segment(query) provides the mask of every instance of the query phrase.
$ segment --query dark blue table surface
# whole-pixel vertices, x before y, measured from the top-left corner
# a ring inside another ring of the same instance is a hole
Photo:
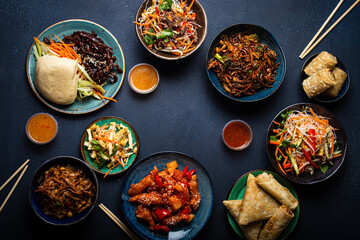
[[[125,119],[131,123],[138,132],[141,144],[138,160],[158,151],[179,151],[192,156],[204,165],[212,178],[215,196],[213,212],[209,221],[196,239],[237,239],[227,220],[224,207],[221,202],[226,198],[233,183],[245,172],[256,169],[273,170],[267,155],[265,145],[265,133],[272,119],[283,107],[300,102],[311,102],[303,92],[300,82],[300,71],[303,61],[298,56],[337,4],[336,0],[298,1],[279,0],[267,1],[253,1],[205,0],[201,2],[207,13],[209,23],[208,34],[203,46],[193,55],[181,61],[167,62],[150,55],[137,39],[132,21],[141,1],[0,1],[0,47],[0,111],[1,115],[0,162],[0,183],[4,182],[27,158],[31,159],[28,170],[0,215],[0,239],[128,239],[127,235],[97,208],[91,214],[86,220],[74,226],[62,228],[54,227],[43,223],[33,212],[30,206],[28,196],[29,183],[35,170],[47,159],[60,155],[69,155],[81,158],[80,139],[85,127],[93,120],[103,116],[114,115]],[[33,39],[47,27],[59,21],[76,18],[90,20],[104,26],[117,38],[124,51],[126,62],[125,81],[116,97],[117,104],[111,103],[99,110],[89,114],[77,116],[66,115],[53,111],[38,100],[28,84],[25,69],[26,58]],[[360,138],[359,90],[360,86],[360,4],[313,50],[311,54],[326,50],[339,57],[347,66],[351,76],[350,90],[344,98],[333,104],[319,104],[330,110],[345,127],[348,138],[348,151],[344,164],[334,176],[322,183],[309,186],[294,185],[300,200],[300,216],[296,228],[288,239],[347,239],[360,234],[360,209],[359,205],[360,163],[358,154]],[[267,99],[256,103],[238,103],[224,97],[212,86],[206,74],[205,67],[206,52],[212,40],[223,28],[238,23],[250,23],[260,25],[272,32],[284,50],[287,62],[287,72],[283,83],[276,93]],[[52,143],[44,146],[35,145],[28,140],[24,130],[27,119],[36,112],[47,112],[53,114],[59,123],[59,134]],[[126,79],[130,67],[141,62],[151,63],[160,71],[160,85],[151,95],[141,96],[131,90]],[[254,135],[252,144],[245,151],[235,152],[226,148],[222,142],[221,131],[225,123],[232,119],[243,119],[251,125]],[[99,200],[123,220],[119,203],[120,195],[119,189],[125,175],[104,179],[98,176],[100,185]],[[340,16],[355,0],[346,0],[330,23]],[[5,199],[14,181],[0,193],[0,203]]]

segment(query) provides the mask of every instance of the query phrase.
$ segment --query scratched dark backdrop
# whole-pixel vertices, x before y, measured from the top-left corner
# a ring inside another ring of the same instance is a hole
[[[47,159],[61,155],[69,155],[81,158],[80,149],[80,139],[85,127],[93,120],[103,116],[114,115],[125,119],[131,123],[139,134],[141,145],[138,160],[158,151],[179,151],[192,156],[204,165],[212,179],[215,196],[211,218],[196,239],[228,239],[237,238],[227,220],[222,202],[226,197],[233,183],[245,172],[255,169],[273,169],[268,159],[265,146],[265,133],[272,119],[283,107],[300,102],[311,102],[302,91],[299,76],[303,62],[298,56],[337,4],[335,0],[301,1],[276,0],[270,1],[224,1],[207,0],[201,2],[207,13],[209,25],[207,38],[200,49],[190,57],[176,62],[167,62],[150,55],[137,39],[132,21],[141,1],[15,1],[0,2],[0,47],[0,110],[1,114],[0,161],[0,183],[4,182],[27,158],[31,159],[28,170],[0,215],[0,239],[128,239],[126,235],[97,208],[91,214],[86,220],[74,226],[61,228],[48,225],[37,218],[30,206],[28,196],[29,183],[35,170]],[[36,98],[28,83],[25,70],[26,57],[34,37],[50,25],[63,20],[76,18],[94,21],[111,31],[121,45],[125,55],[126,71],[124,83],[116,96],[117,104],[111,103],[96,112],[79,116],[72,116],[59,113],[47,107]],[[358,155],[360,137],[359,114],[360,60],[360,6],[357,6],[310,54],[326,50],[339,57],[348,68],[351,78],[350,90],[344,98],[333,104],[319,104],[330,110],[345,127],[348,139],[348,150],[344,164],[336,174],[325,182],[310,186],[294,185],[300,200],[300,215],[298,224],[288,239],[348,239],[360,234],[359,221],[360,209],[359,205],[360,163]],[[287,66],[286,77],[277,92],[267,99],[256,103],[238,103],[224,97],[212,86],[206,74],[205,67],[206,52],[212,40],[223,28],[237,23],[250,23],[260,25],[272,32],[284,50]],[[36,112],[49,112],[59,121],[59,134],[52,143],[44,146],[36,146],[28,140],[24,130],[27,119]],[[151,63],[159,70],[160,84],[154,93],[141,97],[130,89],[127,80],[128,71],[134,65],[141,62]],[[229,151],[221,141],[221,131],[225,123],[232,119],[243,119],[251,125],[254,135],[253,141],[249,148],[241,152]],[[98,175],[100,187],[99,200],[121,217],[119,188],[124,178],[124,174],[104,180]],[[344,2],[334,19],[338,18],[353,2],[349,0]],[[0,194],[0,202],[4,200],[11,186],[7,186]]]

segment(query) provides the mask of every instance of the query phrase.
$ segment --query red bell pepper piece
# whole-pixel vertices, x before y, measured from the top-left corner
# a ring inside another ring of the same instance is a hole
[[[159,16],[160,14],[158,7],[155,7],[156,14]]]
[[[309,129],[308,132],[310,145],[312,157],[313,156],[315,155],[316,147],[315,131],[315,129]]]
[[[166,217],[169,216],[171,216],[171,213],[167,210],[163,208],[157,208],[155,211],[155,213],[160,220],[161,220]]]
[[[183,218],[183,219],[188,220],[190,216],[190,212],[191,214],[189,207],[188,209],[187,207],[183,209],[180,213]]]
[[[155,183],[158,189],[162,189],[163,187],[163,183],[159,176],[157,175],[159,174],[156,174],[155,179]]]
[[[310,154],[310,153],[303,148],[302,147],[302,151],[307,161],[310,162],[310,163],[314,168],[319,169],[320,169],[320,167],[312,161]]]
[[[291,167],[292,165],[290,161],[289,163],[283,164],[283,168],[286,169],[292,168]]]
[[[165,225],[158,225],[160,224],[154,226],[154,230],[159,231],[168,232],[171,230]]]
[[[192,175],[194,175],[195,171],[195,169],[194,169],[190,171],[189,171],[186,176],[187,180],[190,181]]]
[[[183,171],[182,176],[184,178],[185,178],[188,172],[188,165],[186,165]]]
[[[189,188],[190,186],[189,182],[187,182],[181,181],[181,183],[185,185],[185,186]]]

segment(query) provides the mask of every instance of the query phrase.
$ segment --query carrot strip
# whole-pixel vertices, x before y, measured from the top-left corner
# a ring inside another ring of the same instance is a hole
[[[118,157],[114,156],[114,158],[122,165],[123,169],[125,166],[119,159]]]
[[[96,136],[94,136],[94,138],[100,140],[114,143],[119,143],[117,141],[109,139]]]
[[[279,125],[281,124],[275,121],[273,121],[274,124]]]
[[[119,163],[117,163],[117,164],[110,168],[104,176],[104,179],[110,172],[110,171],[119,165],[121,164]]]
[[[95,91],[97,95],[99,95],[101,98],[113,101],[117,103],[117,101],[115,99],[106,97],[101,94],[100,92],[96,91]]]
[[[338,154],[334,156],[332,157],[335,158],[341,156],[343,154]]]
[[[191,4],[190,4],[185,13],[189,11],[191,8],[195,1],[196,0],[192,0]]]
[[[287,175],[285,171],[283,169],[280,163],[277,161],[280,169],[285,175]]]

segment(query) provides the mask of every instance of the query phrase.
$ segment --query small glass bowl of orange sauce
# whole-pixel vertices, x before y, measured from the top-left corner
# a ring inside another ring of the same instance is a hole
[[[224,144],[228,147],[233,150],[239,151],[244,149],[248,147],[250,144],[252,140],[252,131],[250,125],[245,122],[241,120],[232,120],[227,123],[224,127],[222,133],[222,137]]]
[[[129,84],[132,89],[136,92],[142,94],[147,94],[155,90],[158,85],[159,81],[159,76],[158,72],[154,67],[149,64],[145,63],[141,63],[136,65],[130,70],[128,78]]]
[[[56,137],[58,130],[58,124],[56,120],[52,115],[45,113],[37,113],[30,117],[28,121],[27,122],[25,130],[26,130],[26,134],[30,140],[34,143],[39,144],[46,144],[50,142]]]

